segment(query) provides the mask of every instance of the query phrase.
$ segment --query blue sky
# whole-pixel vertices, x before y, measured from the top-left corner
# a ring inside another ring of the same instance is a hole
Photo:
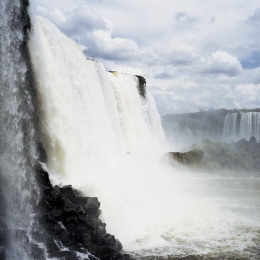
[[[102,60],[107,70],[115,70],[132,74],[142,74],[147,80],[147,86],[154,97],[160,114],[191,112],[213,108],[251,108],[260,107],[260,0],[254,0],[123,0],[31,0],[32,8],[35,13],[49,19],[60,28],[60,30],[80,44],[86,56],[92,58]]]

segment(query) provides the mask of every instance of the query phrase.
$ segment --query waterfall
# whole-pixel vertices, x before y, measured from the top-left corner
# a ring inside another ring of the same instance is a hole
[[[228,138],[231,137],[237,139],[238,137],[238,114],[236,113],[230,113],[225,117],[224,122],[223,134],[224,138]]]
[[[223,132],[223,137],[227,140],[231,140],[236,141],[243,138],[249,140],[251,136],[254,136],[259,142],[260,138],[260,112],[241,112],[239,113],[229,113],[225,118]]]
[[[0,251],[1,259],[10,259],[14,260],[27,259],[32,259],[36,257],[34,254],[37,252],[37,260],[42,258],[36,248],[37,246],[32,236],[36,229],[35,209],[39,192],[34,177],[34,167],[37,157],[35,140],[36,132],[36,113],[34,104],[35,92],[32,82],[25,32],[29,26],[26,1],[12,0],[14,1],[1,0],[0,5],[1,18],[0,31],[0,76],[1,80],[0,85],[1,90],[0,99],[0,183],[1,204],[0,215],[0,233],[2,245],[4,249]],[[40,226],[36,228],[40,231]]]
[[[121,239],[127,238],[127,231],[118,227],[123,225],[129,216],[121,211],[127,209],[124,200],[131,194],[127,192],[122,196],[122,189],[130,189],[129,185],[138,178],[144,178],[143,173],[146,177],[150,170],[149,160],[156,162],[166,150],[159,145],[164,138],[159,115],[153,99],[148,90],[143,95],[139,94],[139,80],[137,76],[105,71],[104,67],[100,62],[86,59],[82,51],[76,43],[64,35],[49,21],[40,17],[31,17],[33,22],[33,32],[30,36],[29,47],[37,83],[40,121],[41,141],[44,145],[48,155],[48,170],[56,183],[71,184],[82,191],[88,196],[97,196],[101,202],[103,213],[102,217],[107,224],[107,230]],[[144,163],[149,166],[149,170],[138,174],[140,163]],[[121,208],[117,218],[114,213],[118,211],[119,203]],[[135,195],[142,193],[141,185]],[[137,199],[134,195],[131,199]]]
[[[27,14],[27,0],[2,0],[0,4],[1,19],[0,30],[0,74],[1,78],[0,111],[0,207],[0,259],[13,260],[24,260],[35,259],[39,260],[64,258],[95,259],[88,241],[93,240],[103,253],[107,250],[115,257],[110,241],[120,250],[120,245],[112,235],[106,235],[107,249],[100,245],[100,233],[104,234],[105,225],[101,221],[106,222],[106,230],[122,242],[125,251],[121,256],[126,252],[139,259],[187,257],[192,255],[202,257],[258,259],[259,251],[259,179],[244,178],[240,179],[207,174],[199,175],[177,166],[172,167],[159,158],[169,149],[164,142],[164,134],[154,100],[145,86],[146,82],[141,76],[123,74],[118,72],[107,72],[101,62],[86,58],[78,45],[59,31],[56,27],[47,20],[40,17],[31,16],[32,31],[28,31],[29,41],[25,34],[30,25],[30,20]],[[259,131],[259,114],[244,115],[230,116],[225,122],[232,133],[245,134],[248,128],[255,136]],[[86,213],[88,209],[97,219],[99,212],[99,199],[101,203],[101,219],[96,222]],[[222,113],[213,125],[218,130],[223,128]],[[81,231],[81,239],[76,239],[77,249],[70,248],[71,238],[77,237]],[[73,221],[79,223],[76,229],[71,225],[72,233],[68,233],[65,223],[69,226]],[[250,186],[250,193],[243,197],[245,191],[242,187],[245,182]],[[47,193],[43,191],[44,183],[39,183],[41,178],[48,182]],[[68,199],[72,197],[82,202],[76,206]],[[54,184],[63,185],[72,184],[76,191],[70,187],[59,187]],[[49,211],[41,212],[44,202]],[[64,222],[54,223],[59,215]],[[95,235],[94,239],[88,232],[89,227]],[[65,248],[62,239],[67,241],[69,248]],[[37,167],[41,158],[45,158],[41,163],[42,168]],[[41,221],[47,216],[51,223]],[[205,118],[203,126],[208,126],[208,122]],[[67,218],[63,214],[65,210],[69,213]],[[55,204],[49,203],[54,196]],[[233,125],[237,120],[238,130]],[[64,211],[60,209],[58,204],[62,204]],[[56,233],[52,238],[48,232]],[[84,243],[85,249],[80,251]],[[73,215],[76,210],[79,215]]]
[[[29,41],[31,55],[35,70],[40,100],[40,107],[42,139],[50,159],[48,166],[51,173],[57,176],[62,176],[69,179],[74,175],[81,182],[81,178],[89,178],[106,170],[120,151],[130,152],[138,146],[143,145],[153,138],[152,133],[155,128],[159,135],[163,136],[159,116],[154,103],[150,95],[145,99],[141,98],[137,90],[138,79],[134,76],[106,72],[101,62],[86,59],[78,45],[64,35],[60,33],[56,27],[47,20],[35,16],[33,32]],[[102,157],[102,164],[98,163]]]
[[[256,137],[257,140],[260,141],[260,112],[249,112],[247,113],[242,113],[241,118],[239,132],[240,138],[245,138],[249,140],[250,137],[252,136]]]

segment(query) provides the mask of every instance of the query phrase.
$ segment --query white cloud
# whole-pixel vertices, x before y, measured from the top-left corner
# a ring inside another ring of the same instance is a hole
[[[93,32],[93,36],[95,40],[96,47],[94,53],[89,53],[93,56],[98,57],[102,59],[114,60],[121,59],[127,60],[133,58],[133,53],[135,57],[139,50],[137,45],[136,42],[135,42],[131,40],[118,37],[111,37],[111,31],[109,30],[97,30]]]
[[[125,60],[132,59],[137,56],[139,50],[136,42],[132,40],[119,37],[112,37],[113,29],[112,30],[113,25],[111,21],[103,18],[95,12],[92,8],[84,4],[80,4],[77,8],[64,12],[59,7],[51,7],[37,6],[35,9],[37,14],[41,15],[48,19],[52,22],[64,33],[75,40],[82,48],[87,56],[93,58],[104,60]]]
[[[257,8],[252,16],[250,16],[247,20],[248,24],[255,26],[259,26],[260,24],[260,8]]]
[[[223,51],[217,50],[219,51],[214,52],[205,64],[206,66],[204,72],[209,73],[216,73],[225,74],[229,76],[234,76],[242,72],[242,67],[237,57],[235,57]]]
[[[249,101],[251,103],[256,103],[259,101],[260,91],[260,84],[257,85],[253,84],[240,84],[235,87],[236,94],[241,98],[239,99],[244,100],[247,102]],[[243,103],[245,103],[244,101]]]

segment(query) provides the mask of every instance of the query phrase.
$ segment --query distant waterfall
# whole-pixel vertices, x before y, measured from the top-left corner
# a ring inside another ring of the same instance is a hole
[[[34,106],[35,92],[33,88],[27,48],[25,30],[29,27],[29,23],[27,13],[27,1],[13,0],[0,0],[0,7],[1,20],[0,27],[0,116],[0,207],[0,243],[5,243],[0,245],[0,258],[9,260],[42,259],[38,253],[36,243],[34,242],[31,234],[35,232],[35,208],[39,194],[36,182],[34,178],[34,167],[36,160],[36,147],[35,140],[36,132],[35,128],[36,122],[36,112]],[[38,225],[37,230],[41,230]]]
[[[245,139],[249,140],[251,136],[254,136],[259,142],[260,138],[260,112],[242,112],[238,113],[231,113],[227,115],[224,122],[223,134],[223,138],[235,141],[239,139],[245,138]]]
[[[231,113],[226,116],[224,122],[223,135],[225,138],[229,137],[236,138],[234,139],[238,138],[239,134],[238,119],[238,114],[236,113]]]
[[[258,141],[260,140],[260,112],[250,112],[248,113],[242,113],[241,117],[239,133],[240,134],[240,138],[244,137],[248,140],[251,136],[255,136]]]

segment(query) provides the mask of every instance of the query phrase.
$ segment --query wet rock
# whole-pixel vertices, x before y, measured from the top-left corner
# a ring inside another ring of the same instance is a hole
[[[138,90],[140,95],[144,98],[145,98],[146,94],[146,79],[142,76],[138,75],[134,75],[137,77],[139,85],[138,83]]]
[[[244,137],[243,139],[239,140],[236,144],[237,147],[240,148],[246,148],[247,147],[249,143],[248,142]]]
[[[47,163],[48,159],[46,151],[44,148],[43,144],[42,143],[38,143],[37,149],[38,159],[39,161],[43,163]]]
[[[0,221],[0,247],[4,247],[6,244],[6,240],[7,226],[4,222]],[[2,250],[3,252],[3,249]]]
[[[46,233],[47,249],[49,257],[55,257],[61,259],[79,259],[73,252],[90,253],[100,259],[131,259],[129,255],[121,253],[122,249],[121,243],[113,236],[107,233],[106,232],[106,224],[97,218],[100,213],[100,203],[96,197],[82,197],[80,192],[74,189],[70,185],[62,187],[56,186],[52,186],[49,179],[48,173],[39,167],[36,168],[39,185],[41,189],[41,198],[39,202],[39,207],[42,215],[41,222],[45,227]],[[65,247],[69,249],[68,252],[60,249]]]
[[[59,258],[57,259],[68,260],[78,260],[78,258],[73,252],[67,251],[61,251],[56,253],[55,254],[54,252],[53,257]]]
[[[0,259],[2,260],[6,259],[5,250],[5,248],[4,247],[0,247]]]
[[[172,160],[176,161],[181,164],[188,165],[196,165],[200,164],[203,158],[204,154],[202,150],[195,149],[188,152],[180,153],[182,152],[170,152],[165,155],[164,154],[164,158],[172,159]]]
[[[252,136],[251,137],[249,140],[249,144],[252,145],[256,145],[257,144],[256,137]]]

